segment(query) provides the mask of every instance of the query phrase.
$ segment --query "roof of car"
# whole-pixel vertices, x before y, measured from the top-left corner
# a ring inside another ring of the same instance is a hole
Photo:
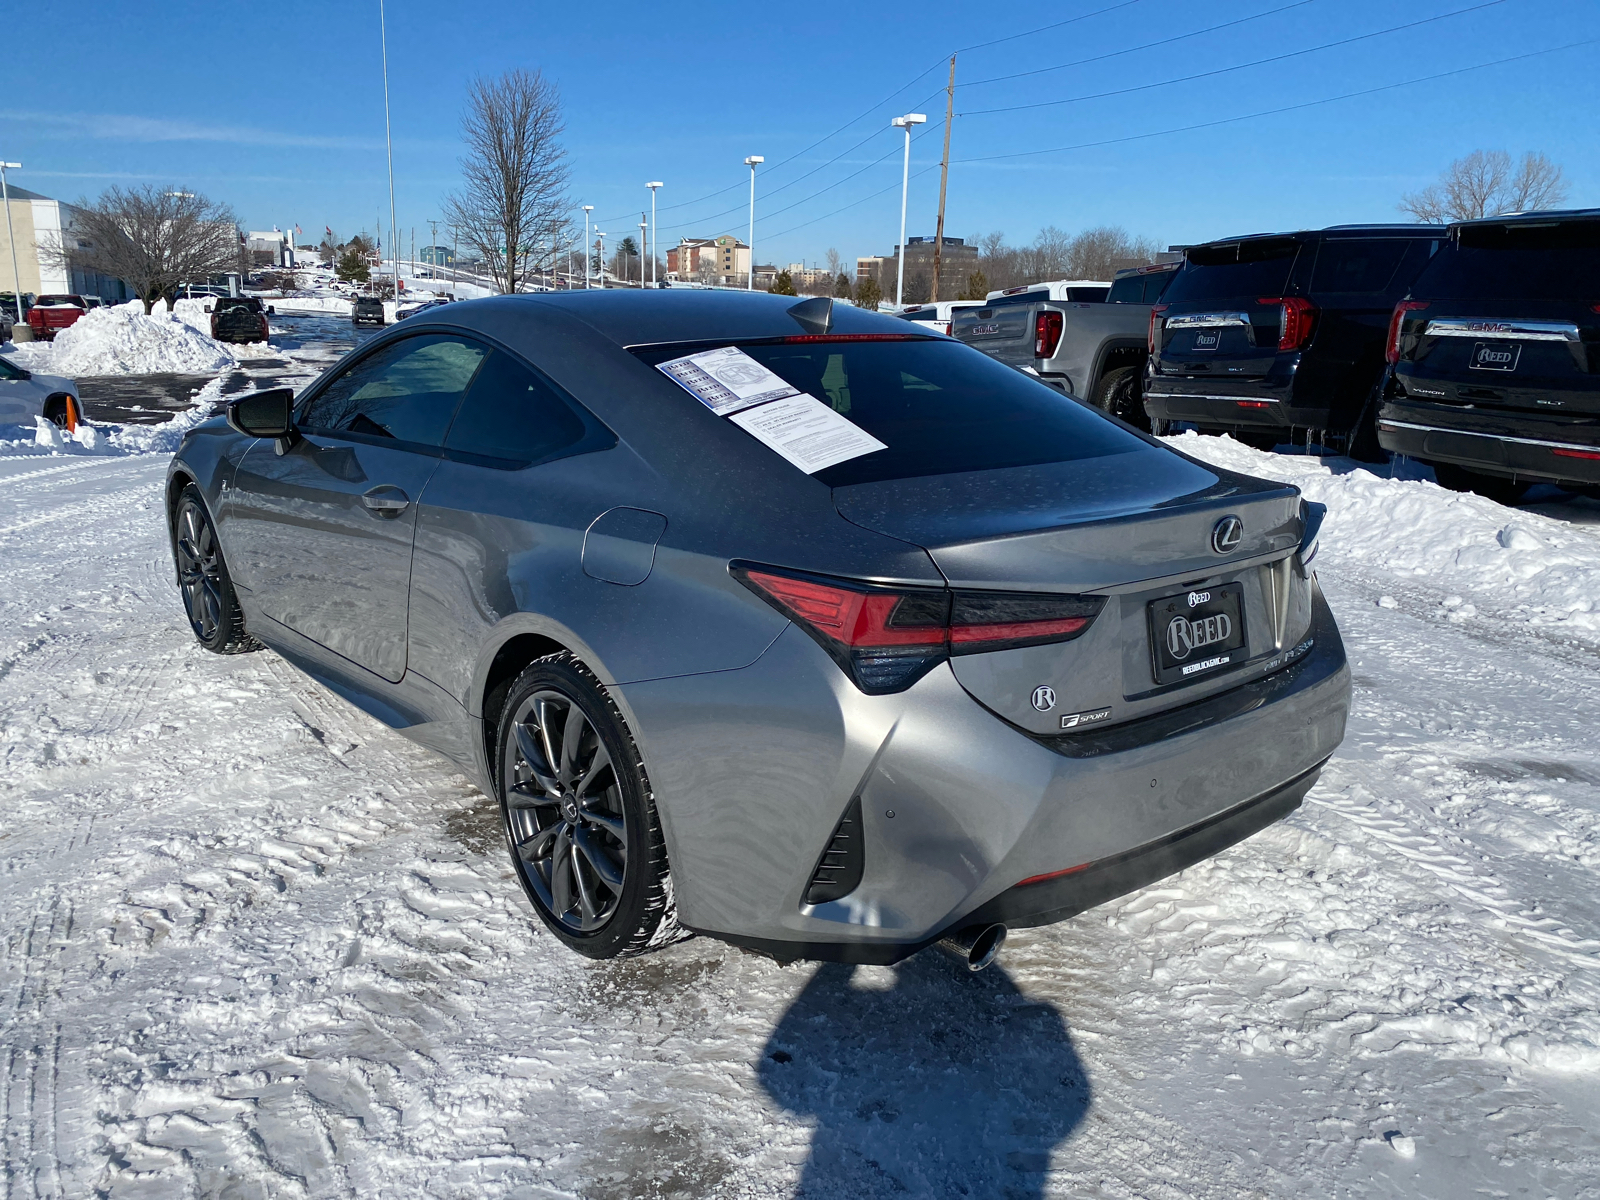
[[[549,306],[583,322],[621,346],[716,340],[732,340],[801,335],[816,332],[788,312],[807,298],[723,290],[658,289],[654,290],[595,289],[460,302],[449,305],[450,319],[459,319],[481,305]],[[908,333],[906,321],[836,302],[833,306],[829,334],[879,333],[904,336]]]
[[[1316,238],[1344,238],[1380,235],[1428,237],[1442,237],[1446,229],[1444,225],[1409,223],[1371,223],[1339,225],[1318,229],[1251,234],[1219,238],[1189,246],[1186,250],[1232,243],[1251,241],[1289,239],[1304,241]]]
[[[1501,224],[1544,224],[1559,221],[1600,221],[1600,208],[1563,210],[1546,210],[1507,214],[1451,223],[1452,229],[1464,226],[1479,226]]]

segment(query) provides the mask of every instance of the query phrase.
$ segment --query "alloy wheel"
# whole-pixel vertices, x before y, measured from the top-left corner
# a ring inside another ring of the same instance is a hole
[[[179,512],[176,545],[181,590],[188,618],[198,638],[207,644],[216,638],[222,621],[224,584],[222,563],[214,531],[209,520],[193,503],[185,502]]]
[[[538,900],[563,928],[574,934],[594,934],[608,923],[620,904],[627,875],[627,822],[616,769],[592,719],[574,698],[551,688],[528,695],[513,718],[504,772],[507,827],[515,858]]]

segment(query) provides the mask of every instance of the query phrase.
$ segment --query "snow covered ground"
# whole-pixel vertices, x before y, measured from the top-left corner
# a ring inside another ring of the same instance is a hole
[[[542,933],[505,866],[494,807],[449,766],[316,687],[270,652],[219,659],[194,647],[171,582],[158,498],[173,429],[151,428],[96,455],[0,446],[0,1001],[4,1155],[9,1196],[878,1197],[1600,1196],[1600,531],[1588,500],[1513,510],[1329,460],[1267,456],[1222,439],[1175,438],[1186,452],[1296,482],[1330,507],[1319,574],[1347,637],[1357,688],[1348,739],[1299,813],[1212,861],[1058,927],[1014,933],[995,968],[972,977],[933,951],[893,968],[785,967],[700,939],[625,964],[590,964]]]

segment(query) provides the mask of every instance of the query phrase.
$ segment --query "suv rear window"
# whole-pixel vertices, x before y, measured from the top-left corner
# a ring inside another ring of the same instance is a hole
[[[1318,249],[1311,285],[1312,293],[1381,293],[1387,290],[1405,253],[1412,243],[1409,239],[1395,238],[1373,239],[1364,238],[1350,239],[1325,239]]]
[[[1412,294],[1422,299],[1462,299],[1555,300],[1593,303],[1598,290],[1595,279],[1600,278],[1600,220],[1463,227],[1422,272],[1412,289]]]
[[[1167,302],[1205,301],[1282,295],[1285,290],[1300,243],[1293,239],[1261,239],[1194,247],[1187,251],[1185,264],[1162,297]]]
[[[1170,270],[1131,275],[1115,280],[1106,299],[1108,303],[1155,303],[1160,297],[1177,272]]]
[[[1142,440],[1058,392],[962,344],[911,336],[908,340],[739,344],[744,352],[796,388],[828,404],[888,447],[820,471],[814,476],[829,487],[1092,458],[1142,449]],[[653,363],[680,356],[687,351],[677,347],[641,356]]]

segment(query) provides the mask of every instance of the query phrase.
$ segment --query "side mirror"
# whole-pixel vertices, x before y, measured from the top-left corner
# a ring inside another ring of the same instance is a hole
[[[268,305],[266,310],[268,314],[275,315],[275,306]]]
[[[286,439],[294,434],[293,417],[294,392],[287,388],[277,388],[245,395],[232,401],[226,407],[226,419],[229,426],[248,437]]]

